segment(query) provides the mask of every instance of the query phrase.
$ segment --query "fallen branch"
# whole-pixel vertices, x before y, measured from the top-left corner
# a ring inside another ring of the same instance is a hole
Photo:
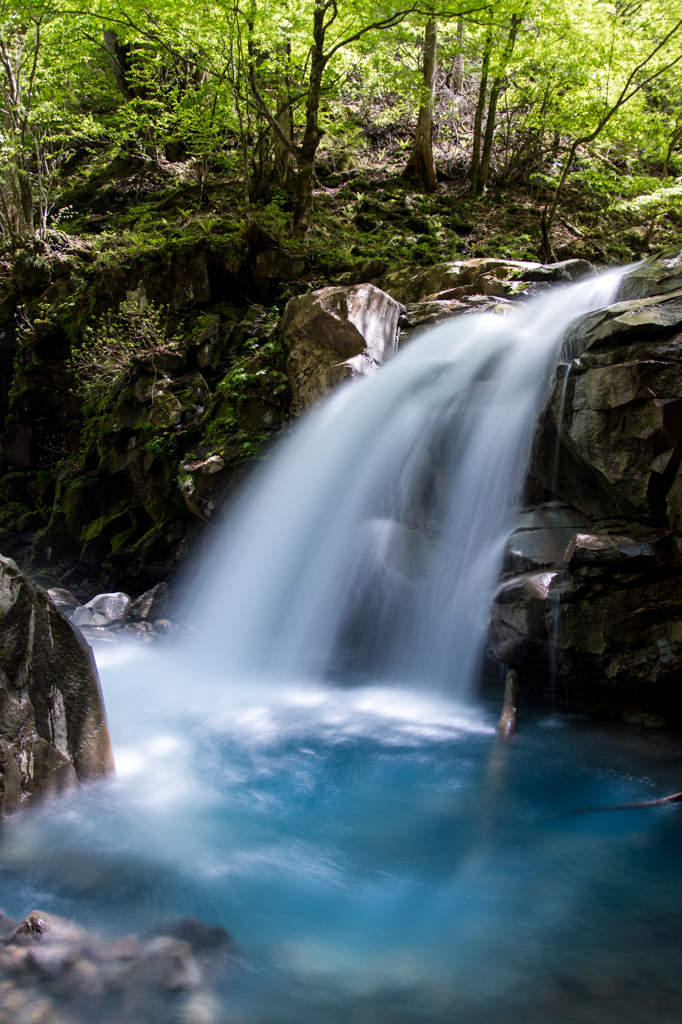
[[[569,813],[574,814],[629,809],[637,809],[663,805],[678,802],[682,802],[682,791],[668,796],[652,800],[621,804],[596,807],[588,807],[576,809]]]

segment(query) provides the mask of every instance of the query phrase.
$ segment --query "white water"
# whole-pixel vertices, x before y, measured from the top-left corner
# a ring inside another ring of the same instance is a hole
[[[550,293],[504,318],[492,315],[471,316],[441,325],[408,346],[374,378],[345,387],[300,424],[244,496],[211,550],[211,557],[198,577],[186,614],[201,625],[200,654],[204,668],[231,676],[291,679],[386,679],[440,690],[467,699],[475,678],[496,571],[526,470],[534,424],[565,329],[575,317],[611,302],[622,272],[616,271]]]

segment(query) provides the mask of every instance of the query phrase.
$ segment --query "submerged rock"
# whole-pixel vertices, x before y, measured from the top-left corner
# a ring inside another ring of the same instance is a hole
[[[283,340],[288,353],[286,372],[292,387],[292,412],[299,414],[315,404],[335,386],[355,375],[370,375],[396,352],[398,320],[401,309],[398,303],[383,291],[371,284],[362,284],[352,287],[328,287],[309,294],[292,298],[287,305],[282,321]]]
[[[132,1020],[144,1020],[145,1024],[208,1024],[223,1019],[219,1014],[220,1006],[210,987],[215,974],[241,968],[237,950],[226,930],[191,919],[173,921],[151,933],[110,939],[87,931],[70,920],[35,909],[20,924],[0,914],[0,1020],[14,1022],[35,1021],[76,1024],[105,1019],[110,1024],[127,1024]]]
[[[10,813],[34,797],[56,792],[113,771],[113,759],[106,725],[97,672],[90,648],[45,592],[28,581],[12,560],[0,557],[0,814]]]

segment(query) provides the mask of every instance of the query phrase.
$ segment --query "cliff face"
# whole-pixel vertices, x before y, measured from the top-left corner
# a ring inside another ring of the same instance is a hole
[[[277,315],[267,303],[269,283],[252,272],[232,273],[218,254],[200,249],[160,264],[145,262],[103,273],[89,249],[62,259],[53,253],[43,259],[25,255],[17,259],[2,299],[6,327],[0,331],[0,371],[4,388],[0,428],[0,550],[15,557],[24,568],[41,572],[44,585],[74,587],[81,598],[118,584],[137,593],[172,575],[182,562],[193,539],[204,530],[250,459],[281,426],[288,406],[284,352],[277,337]]]
[[[518,666],[526,684],[551,693],[573,706],[623,715],[627,720],[652,725],[680,721],[682,714],[682,401],[682,260],[679,247],[650,260],[623,278],[617,304],[577,321],[569,331],[549,399],[539,419],[527,485],[528,504],[508,545],[491,623],[491,644],[494,655],[503,663]]]

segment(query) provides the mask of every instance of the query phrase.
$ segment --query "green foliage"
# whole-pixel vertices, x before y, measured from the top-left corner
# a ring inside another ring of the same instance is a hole
[[[134,360],[145,354],[150,355],[153,369],[156,355],[178,349],[183,338],[169,335],[168,310],[150,304],[130,301],[122,304],[119,314],[112,314],[86,327],[82,342],[73,345],[67,365],[73,377],[73,390],[91,408],[100,407],[105,400],[112,397],[131,380]]]

